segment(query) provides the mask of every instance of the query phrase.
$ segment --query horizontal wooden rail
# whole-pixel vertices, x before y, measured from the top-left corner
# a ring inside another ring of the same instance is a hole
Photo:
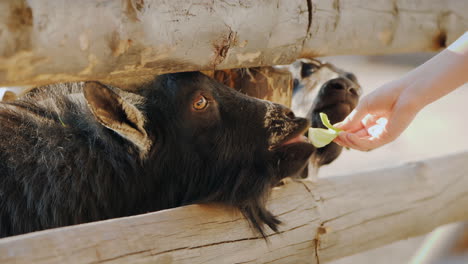
[[[92,0],[1,0],[0,8],[0,86],[33,85],[55,82],[87,80],[112,80],[119,83],[135,82],[147,75],[169,72],[222,69],[287,64],[300,57],[310,57],[345,54],[375,54],[439,50],[460,36],[468,27],[468,6],[465,0],[377,0],[373,1],[359,0],[245,0],[239,1],[175,0],[171,1],[147,0],[98,1]]]
[[[268,206],[283,222],[279,233],[270,233],[267,242],[253,233],[244,218],[233,210],[212,205],[194,205],[141,215],[37,232],[9,238],[0,239],[0,263],[188,263],[315,263],[328,261],[374,248],[396,241],[427,233],[438,226],[457,221],[468,219],[468,152],[411,163],[392,168],[356,173],[344,176],[321,179],[316,183],[306,182],[292,182],[274,190]]]

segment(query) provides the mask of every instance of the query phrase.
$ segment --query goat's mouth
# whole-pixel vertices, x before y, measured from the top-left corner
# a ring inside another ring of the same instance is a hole
[[[300,143],[304,143],[311,144],[306,134],[308,131],[308,127],[306,127],[292,133],[286,137],[283,141],[278,144],[279,147]]]
[[[273,151],[275,159],[274,158],[274,163],[278,170],[279,179],[286,177],[295,177],[303,171],[307,165],[310,158],[316,149],[309,141],[305,134],[308,130],[310,123],[306,121],[305,126],[302,126],[291,133],[281,141]]]
[[[286,136],[281,141],[274,145],[270,146],[270,148],[269,149],[274,151],[286,147],[291,147],[296,145],[300,145],[304,144],[313,146],[312,145],[307,136],[308,128],[310,127],[310,123],[306,122],[295,130]]]

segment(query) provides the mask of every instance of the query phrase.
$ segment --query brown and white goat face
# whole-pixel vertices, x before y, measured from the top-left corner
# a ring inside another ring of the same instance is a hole
[[[294,77],[294,87],[292,103],[292,110],[299,116],[304,117],[310,120],[312,127],[320,127],[325,128],[321,121],[319,114],[322,112],[326,113],[333,124],[342,121],[356,106],[362,92],[359,84],[354,74],[342,70],[329,63],[325,63],[314,59],[299,59],[288,67]],[[332,143],[324,147],[316,150],[310,160],[308,177],[315,177],[319,167],[323,165],[328,164],[334,160],[340,155],[343,148],[334,143]],[[302,176],[307,178],[307,173],[304,172]]]
[[[340,104],[344,111],[348,113],[352,111],[357,104],[360,94],[362,93],[361,88],[354,74],[342,70],[329,63],[325,63],[318,60],[310,59],[300,59],[290,65],[289,69],[293,75],[294,83],[294,87],[292,103],[291,107],[297,116],[306,117],[313,111],[326,105]],[[326,89],[332,89],[333,85],[335,90],[327,93],[327,98],[320,94],[326,93]],[[334,114],[336,119],[340,119],[341,116]],[[338,91],[342,88],[342,92]]]

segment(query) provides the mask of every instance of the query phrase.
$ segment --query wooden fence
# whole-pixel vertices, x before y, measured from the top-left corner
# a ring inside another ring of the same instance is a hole
[[[43,231],[0,240],[0,263],[196,263],[320,263],[361,252],[403,239],[424,234],[444,224],[468,219],[468,152],[411,163],[396,167],[317,180],[319,182],[293,182],[274,190],[268,206],[284,223],[278,233],[269,233],[268,242],[253,233],[246,220],[234,210],[211,205],[193,205],[147,214]]]
[[[55,82],[101,79],[120,83],[137,82],[146,75],[169,72],[267,66],[290,63],[298,58],[345,54],[375,54],[439,50],[460,36],[468,27],[468,8],[465,0],[372,0],[267,0],[247,1],[175,0],[171,1],[149,0],[98,1],[92,0],[1,0],[0,7],[0,86],[33,85]]]

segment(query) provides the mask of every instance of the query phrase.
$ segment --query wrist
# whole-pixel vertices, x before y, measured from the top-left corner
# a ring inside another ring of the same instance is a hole
[[[422,65],[408,73],[401,81],[404,88],[401,93],[405,93],[415,101],[417,106],[421,108],[437,100],[455,89],[467,81],[466,72],[468,69],[468,58],[455,54],[449,50],[444,50],[432,58]]]
[[[433,82],[430,80],[422,78],[418,78],[420,79],[415,79],[412,83],[407,86],[405,90],[401,93],[400,99],[409,111],[414,113],[418,112],[433,101],[431,96],[426,92],[431,89]]]

